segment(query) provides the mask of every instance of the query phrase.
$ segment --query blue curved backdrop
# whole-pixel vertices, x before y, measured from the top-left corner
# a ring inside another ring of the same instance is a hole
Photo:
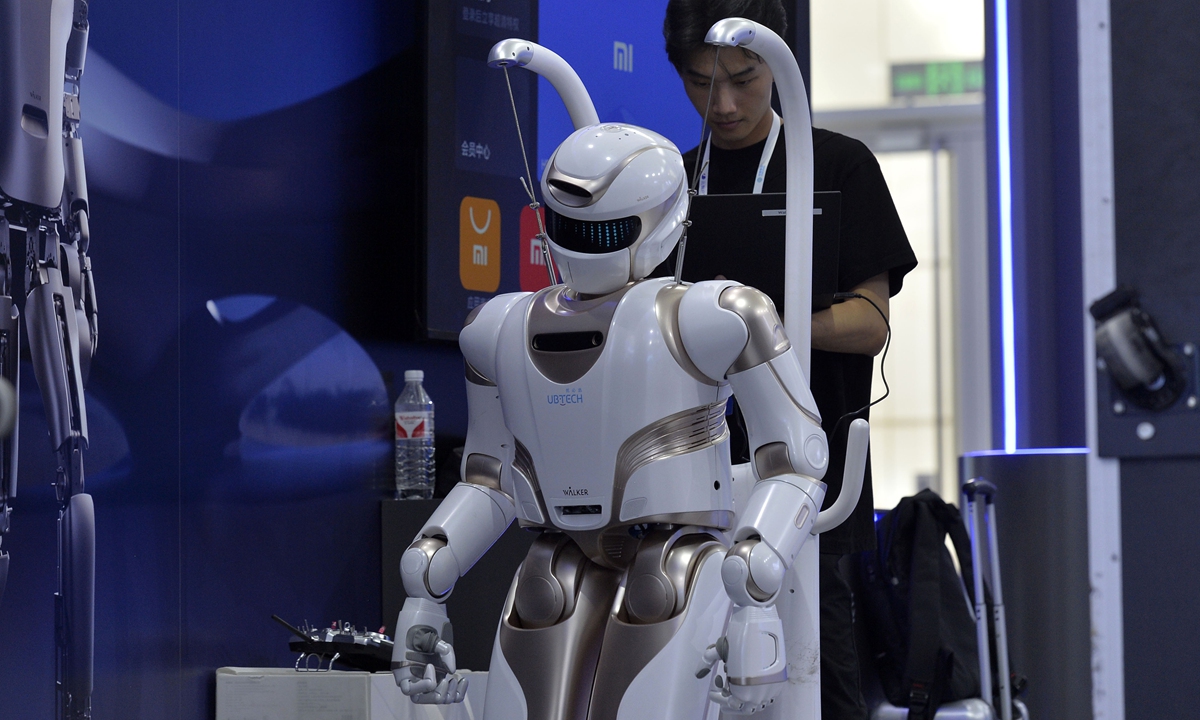
[[[422,95],[415,3],[410,0],[93,2],[89,62],[83,85],[83,129],[92,207],[92,254],[101,314],[101,335],[87,393],[91,445],[85,460],[97,523],[95,718],[211,718],[215,670],[221,666],[291,666],[288,637],[270,615],[318,625],[339,619],[374,629],[393,621],[381,617],[379,507],[391,481],[390,404],[404,369],[423,368],[438,409],[439,444],[450,446],[465,433],[461,359],[454,345],[402,342],[415,325],[404,273],[420,238],[416,206]],[[3,541],[13,563],[0,618],[0,720],[27,720],[54,715],[55,506],[50,447],[39,395],[28,364],[22,370],[20,481],[12,530]]]

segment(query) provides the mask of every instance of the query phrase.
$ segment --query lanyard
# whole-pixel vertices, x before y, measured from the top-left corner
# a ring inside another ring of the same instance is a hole
[[[757,195],[762,193],[767,168],[772,156],[778,138],[781,122],[779,115],[772,110],[772,124],[767,137],[756,175],[752,192]],[[708,189],[708,172],[711,143],[711,134],[706,138],[698,190],[699,195],[707,195]]]

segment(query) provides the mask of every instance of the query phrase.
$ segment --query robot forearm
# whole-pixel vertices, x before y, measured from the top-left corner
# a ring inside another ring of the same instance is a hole
[[[465,482],[456,485],[427,522],[416,539],[401,558],[401,575],[408,597],[444,602],[456,582],[486,551],[503,533],[516,514],[511,498],[497,490],[479,485]]]
[[[757,484],[734,532],[734,545],[727,555],[722,568],[722,577],[729,596],[737,605],[772,605],[783,583],[785,573],[792,565],[800,549],[812,534],[813,525],[824,497],[824,484],[789,473],[761,481]]]

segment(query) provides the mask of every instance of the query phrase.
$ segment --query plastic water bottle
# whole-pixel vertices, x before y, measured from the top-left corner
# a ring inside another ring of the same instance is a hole
[[[434,436],[434,404],[422,385],[424,374],[422,370],[407,370],[405,374],[405,386],[394,406],[395,430],[395,472],[396,494],[397,499],[428,499],[433,497],[435,474]]]

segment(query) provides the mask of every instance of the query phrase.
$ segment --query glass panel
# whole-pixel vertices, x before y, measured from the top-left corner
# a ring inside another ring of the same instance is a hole
[[[978,101],[978,83],[982,77],[981,61],[984,53],[984,3],[958,0],[815,0],[811,5],[812,49],[812,101],[814,110],[884,107],[909,103],[933,94],[936,103],[957,98],[966,92],[972,101]],[[894,68],[904,65],[911,71],[904,78],[913,85],[894,100],[893,79]]]
[[[943,150],[935,154],[923,151],[879,154],[878,160],[920,265],[906,276],[902,292],[890,300],[890,316],[893,335],[884,370],[890,385],[890,396],[871,410],[873,483],[876,507],[891,508],[902,498],[928,486],[951,499],[956,497],[954,469],[958,452],[954,412],[954,328],[951,299],[954,243],[950,231],[949,154]],[[882,396],[884,388],[877,359],[873,384],[874,397]]]

